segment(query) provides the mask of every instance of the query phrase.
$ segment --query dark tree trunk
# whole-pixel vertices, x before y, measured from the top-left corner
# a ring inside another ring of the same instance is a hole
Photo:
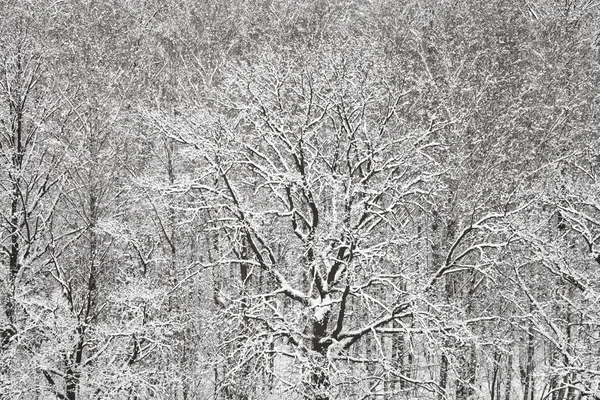
[[[500,377],[501,354],[499,351],[495,351],[493,357],[493,366],[492,381],[490,391],[491,400],[495,400],[499,399],[500,395],[501,380]]]
[[[23,159],[25,150],[23,146],[23,113],[25,104],[20,100],[26,96],[23,96],[19,89],[13,99],[9,99],[9,111],[11,135],[9,139],[12,150],[12,157],[11,159],[13,172],[9,172],[9,177],[12,182],[10,225],[9,229],[10,239],[9,259],[10,281],[9,294],[5,312],[9,321],[14,324],[15,305],[14,300],[17,276],[21,268],[19,261],[20,253],[19,234],[20,236],[20,217],[21,213],[19,205],[21,200],[21,175],[23,167]],[[21,78],[21,58],[19,53],[17,60],[17,66],[18,82]]]
[[[535,389],[535,384],[533,376],[534,364],[534,359],[533,361],[535,341],[532,324],[531,320],[528,324],[525,365],[521,365],[521,380],[523,387],[523,400],[533,400]],[[531,301],[528,307],[531,313],[533,310],[533,303]]]
[[[512,354],[509,353],[507,359],[507,372],[506,376],[505,387],[504,400],[510,400],[511,398],[512,389],[513,363],[513,358]]]
[[[441,356],[439,386],[441,390],[438,397],[441,400],[445,399],[446,395],[448,375],[448,368],[449,364],[447,355],[444,351]]]
[[[84,345],[85,328],[78,329],[79,339],[73,354],[67,367],[66,375],[65,379],[66,389],[65,393],[68,400],[76,400],[78,388],[80,381],[80,373],[79,369],[82,361]]]

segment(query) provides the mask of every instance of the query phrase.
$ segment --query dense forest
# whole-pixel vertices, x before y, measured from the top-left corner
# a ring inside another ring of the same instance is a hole
[[[488,0],[484,1],[416,0],[83,0],[61,1],[3,0],[0,6],[0,399],[247,400],[291,399],[600,400],[600,0]]]

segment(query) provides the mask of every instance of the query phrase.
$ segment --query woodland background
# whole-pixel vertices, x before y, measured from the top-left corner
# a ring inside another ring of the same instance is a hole
[[[127,0],[17,1],[0,1],[0,399],[420,399],[563,400],[600,398],[600,1],[592,0],[391,1]]]

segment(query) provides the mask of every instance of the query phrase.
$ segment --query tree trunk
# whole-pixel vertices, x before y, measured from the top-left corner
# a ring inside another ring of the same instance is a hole
[[[533,400],[535,389],[534,387],[535,383],[533,378],[534,360],[533,361],[535,340],[532,324],[531,320],[528,324],[525,365],[521,367],[521,380],[523,387],[523,400]],[[529,311],[533,312],[533,304],[530,300]]]
[[[407,374],[407,370],[404,359],[406,348],[404,337],[400,334],[392,337],[392,356],[396,367],[403,375]],[[395,391],[399,388],[404,390],[406,383],[403,379],[398,384],[394,383],[391,387],[391,390]],[[395,328],[400,326],[398,322],[394,321],[392,326]]]
[[[499,399],[501,382],[500,377],[500,368],[501,354],[497,351],[495,351],[493,357],[493,366],[492,381],[490,389],[490,399],[495,400]]]
[[[441,390],[437,399],[442,400],[446,398],[448,374],[448,368],[449,364],[447,355],[444,351],[441,356],[440,373],[439,386]]]
[[[311,366],[312,370],[310,374],[310,387],[307,393],[310,393],[312,398],[315,400],[331,400],[330,389],[331,384],[328,373],[326,356],[314,354],[312,356],[312,364]]]
[[[327,370],[327,360],[325,356],[327,348],[321,341],[327,334],[327,330],[329,315],[329,309],[321,310],[316,306],[315,311],[314,319],[312,323],[312,350],[316,353],[314,362],[313,363],[313,370],[311,374],[311,383],[313,387],[314,395],[314,400],[329,400],[330,398],[329,392],[330,382]]]
[[[19,245],[20,225],[20,216],[21,212],[19,209],[21,190],[21,178],[23,166],[24,149],[23,144],[23,114],[25,105],[21,99],[26,98],[17,88],[17,93],[13,93],[10,97],[15,97],[9,100],[9,112],[11,135],[9,140],[12,147],[12,155],[11,159],[13,172],[9,172],[9,178],[12,182],[10,226],[9,231],[10,238],[9,261],[10,279],[9,288],[10,292],[8,298],[5,312],[7,317],[11,324],[14,323],[15,303],[14,299],[16,287],[17,276],[21,268],[19,261],[20,251]],[[20,52],[17,56],[17,79],[20,84],[22,71],[21,58]]]
[[[80,381],[80,373],[79,369],[82,361],[84,345],[85,327],[80,327],[78,330],[78,334],[79,338],[76,346],[67,367],[65,380],[66,388],[66,398],[69,400],[77,400],[77,393]]]
[[[505,387],[504,400],[510,400],[511,398],[512,388],[513,366],[513,357],[512,353],[509,353],[507,357],[507,370],[505,383]]]
[[[458,358],[459,375],[456,384],[456,400],[467,400],[472,398],[474,391],[473,387],[475,383],[475,376],[476,372],[475,367],[475,363],[476,359],[474,346],[470,345],[466,348],[461,350],[461,354]]]

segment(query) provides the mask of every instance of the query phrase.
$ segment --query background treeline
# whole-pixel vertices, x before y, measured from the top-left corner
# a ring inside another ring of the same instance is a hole
[[[19,1],[0,1],[0,399],[409,399],[573,400],[600,399],[600,1],[588,0],[389,1],[127,0]]]

